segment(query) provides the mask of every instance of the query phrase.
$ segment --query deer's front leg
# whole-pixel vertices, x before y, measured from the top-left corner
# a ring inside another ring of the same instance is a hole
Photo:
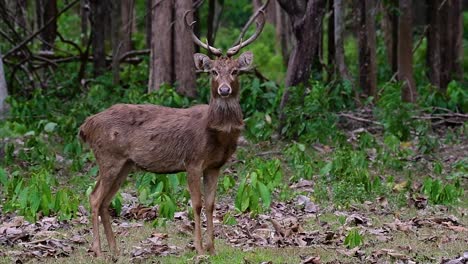
[[[187,170],[188,178],[188,183],[194,215],[195,226],[194,231],[194,245],[197,252],[200,256],[204,253],[202,245],[201,228],[201,224],[200,217],[202,206],[201,194],[200,183],[202,174],[202,170],[199,168],[192,168]]]
[[[204,182],[204,191],[205,205],[205,209],[207,220],[207,238],[206,249],[211,255],[215,254],[214,241],[214,235],[213,214],[215,202],[215,198],[217,186],[217,182],[219,174],[219,169],[212,169],[204,172],[203,180]]]

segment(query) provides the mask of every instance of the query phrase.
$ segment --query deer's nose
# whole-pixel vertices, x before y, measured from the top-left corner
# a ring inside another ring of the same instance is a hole
[[[229,96],[231,93],[231,87],[230,87],[227,85],[221,85],[218,89],[218,94],[223,97]]]

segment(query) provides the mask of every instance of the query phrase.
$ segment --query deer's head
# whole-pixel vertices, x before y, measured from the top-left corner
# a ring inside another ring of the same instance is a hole
[[[194,59],[197,70],[210,73],[211,77],[211,96],[226,98],[232,96],[237,97],[239,93],[238,75],[251,69],[253,58],[253,54],[249,51],[242,54],[236,59],[229,57],[219,57],[212,61],[207,55],[199,53],[194,54]]]
[[[211,59],[207,55],[199,53],[194,54],[194,58],[195,66],[198,72],[208,72],[211,76],[211,96],[215,98],[221,98],[238,97],[239,93],[239,84],[238,75],[251,69],[253,60],[253,54],[249,51],[241,54],[237,59],[233,58],[241,49],[254,41],[260,34],[263,29],[265,22],[265,17],[264,10],[269,1],[267,0],[263,6],[258,9],[256,13],[252,16],[244,27],[238,39],[234,45],[226,51],[226,55],[223,55],[222,51],[210,45],[210,43],[204,43],[194,34],[193,29],[194,21],[190,23],[187,20],[187,15],[192,11],[187,11],[184,16],[184,20],[186,27],[191,33],[193,41],[201,47],[207,50],[217,58]],[[244,42],[243,37],[246,31],[253,21],[256,21],[256,30],[254,34]]]

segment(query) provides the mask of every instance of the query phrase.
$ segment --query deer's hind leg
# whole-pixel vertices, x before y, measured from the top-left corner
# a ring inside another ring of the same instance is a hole
[[[112,234],[112,230],[110,228],[110,218],[108,212],[103,214],[102,213],[104,207],[107,211],[108,206],[104,206],[104,203],[107,199],[112,200],[113,196],[118,189],[114,185],[118,182],[122,183],[126,176],[120,174],[126,168],[127,160],[110,160],[108,159],[104,161],[96,155],[97,162],[99,166],[99,176],[96,184],[90,196],[90,201],[92,218],[93,232],[93,243],[91,249],[96,256],[102,256],[102,252],[100,240],[99,225],[99,216],[101,215],[103,224],[109,244],[113,242],[109,240],[108,233]],[[113,240],[115,248],[115,237]],[[109,198],[111,194],[113,195]],[[114,189],[116,189],[114,193]]]
[[[117,179],[113,183],[112,187],[103,200],[100,210],[101,221],[104,227],[104,230],[108,244],[111,250],[115,255],[119,255],[119,251],[117,246],[115,237],[112,230],[109,209],[110,204],[115,195],[118,191],[125,180],[131,168],[131,163],[126,163],[122,168],[118,175]]]

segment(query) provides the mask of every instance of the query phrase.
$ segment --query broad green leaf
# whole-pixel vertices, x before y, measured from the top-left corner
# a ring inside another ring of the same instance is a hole
[[[271,194],[267,187],[261,182],[259,180],[258,185],[258,189],[263,202],[265,208],[269,208],[271,203]]]
[[[44,130],[45,132],[50,133],[54,131],[55,131],[56,127],[57,127],[57,123],[51,122],[47,123],[44,127]]]

